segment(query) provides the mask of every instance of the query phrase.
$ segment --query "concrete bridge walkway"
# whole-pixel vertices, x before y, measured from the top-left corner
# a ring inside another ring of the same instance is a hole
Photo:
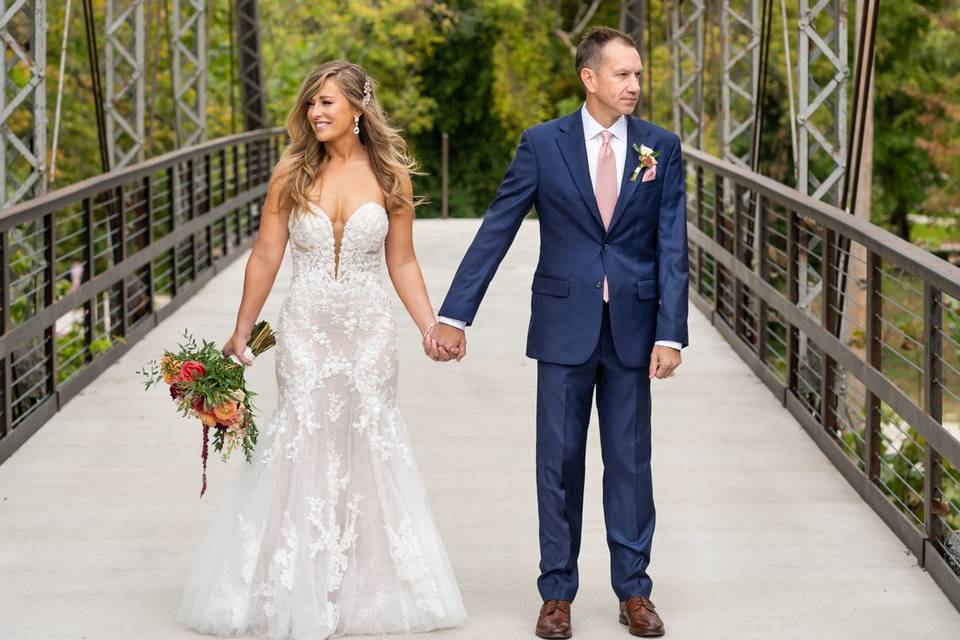
[[[672,640],[762,639],[915,640],[960,638],[960,615],[879,518],[864,504],[796,423],[695,309],[691,308],[691,343],[677,377],[654,386],[654,478],[658,518],[651,569],[655,584],[653,596]],[[163,389],[146,393],[134,370],[176,342],[184,329],[222,344],[233,327],[246,258],[236,261],[76,398],[0,468],[0,637],[4,640],[171,640],[204,637],[177,626],[175,615],[188,562],[240,460],[225,466],[212,457],[209,494],[198,500],[200,430],[175,415]],[[492,285],[469,338],[469,354],[462,363],[434,364],[421,354],[417,331],[397,302],[401,332],[400,398],[434,510],[458,576],[470,619],[466,628],[415,637],[436,640],[530,639],[540,601],[535,586],[538,559],[534,467],[535,363],[523,357],[529,306],[529,286],[537,255],[537,223],[527,220]],[[573,608],[575,639],[598,640],[630,637],[617,621],[602,521],[599,442],[595,423],[590,430],[580,592]],[[436,309],[478,223],[474,221],[428,221],[415,224],[418,252]],[[272,413],[276,397],[272,352],[250,369],[262,420]],[[291,275],[286,261],[262,316],[274,320]]]

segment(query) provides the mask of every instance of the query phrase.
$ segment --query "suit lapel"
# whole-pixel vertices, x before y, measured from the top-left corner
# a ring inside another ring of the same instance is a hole
[[[600,226],[603,230],[603,224],[592,185],[586,153],[585,141],[580,111],[578,110],[568,116],[560,128],[561,134],[557,138],[557,143],[562,157],[573,179],[585,202]]]
[[[636,181],[631,181],[630,178],[639,163],[638,153],[632,148],[635,143],[638,147],[644,142],[643,137],[648,128],[643,120],[627,115],[628,131],[624,170],[617,202],[612,217],[608,233],[612,232],[619,219],[623,216],[623,212],[636,191],[637,187],[640,183],[641,177],[638,177]]]

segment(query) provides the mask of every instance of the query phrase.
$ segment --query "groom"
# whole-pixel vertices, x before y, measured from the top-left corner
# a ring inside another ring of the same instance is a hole
[[[535,630],[540,638],[570,638],[570,606],[578,590],[577,558],[580,546],[586,436],[595,389],[603,462],[603,508],[611,561],[612,586],[620,602],[620,621],[636,636],[661,636],[665,629],[650,599],[653,583],[647,572],[655,521],[651,473],[651,380],[667,378],[680,363],[680,349],[687,344],[688,268],[684,180],[678,136],[631,115],[638,99],[641,59],[632,37],[612,28],[596,27],[585,36],[576,51],[576,68],[586,92],[585,106],[572,114],[525,130],[506,175],[457,271],[439,314],[440,322],[431,333],[437,343],[434,359],[462,358],[467,346],[463,329],[472,323],[484,293],[531,206],[537,207],[541,241],[540,258],[533,279],[527,355],[538,361],[536,456],[540,551],[539,591],[544,601]]]

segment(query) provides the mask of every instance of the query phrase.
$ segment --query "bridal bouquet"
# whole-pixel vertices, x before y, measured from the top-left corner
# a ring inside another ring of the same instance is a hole
[[[257,394],[245,388],[244,367],[234,356],[225,357],[213,342],[204,341],[199,348],[194,338],[185,331],[186,342],[178,345],[178,352],[165,351],[159,363],[152,360],[136,373],[143,374],[146,389],[162,381],[169,385],[169,392],[181,416],[198,418],[202,425],[203,439],[201,458],[203,463],[201,498],[207,487],[206,473],[208,454],[209,430],[214,429],[213,446],[225,462],[237,447],[242,448],[245,460],[250,463],[258,433],[254,421],[254,406],[251,398]],[[266,321],[261,321],[254,325],[251,339],[247,342],[247,355],[254,358],[276,344],[274,334]]]

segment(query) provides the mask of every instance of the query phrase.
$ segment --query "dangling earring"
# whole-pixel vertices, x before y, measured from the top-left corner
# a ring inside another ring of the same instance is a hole
[[[360,118],[358,114],[354,119],[355,121],[355,126],[353,130],[353,134],[359,135],[360,131],[359,126],[359,120]]]

